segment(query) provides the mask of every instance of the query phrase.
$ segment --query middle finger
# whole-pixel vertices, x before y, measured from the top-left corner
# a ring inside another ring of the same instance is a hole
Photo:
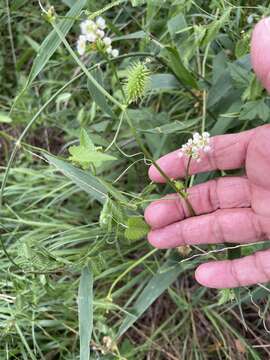
[[[219,209],[250,207],[250,187],[247,179],[243,177],[223,177],[202,184],[196,185],[188,189],[189,196],[188,198],[194,210],[196,215],[210,213]],[[183,219],[189,216],[188,209],[184,200],[182,200],[178,194],[169,194],[165,198],[155,201],[149,205],[145,211],[145,218],[148,224],[154,229],[158,229]]]

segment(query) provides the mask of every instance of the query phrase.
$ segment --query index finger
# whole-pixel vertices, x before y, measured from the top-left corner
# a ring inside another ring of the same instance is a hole
[[[211,138],[210,142],[212,151],[202,154],[200,163],[192,159],[188,174],[191,175],[203,172],[217,170],[223,170],[236,169],[242,167],[245,162],[246,154],[248,145],[255,131],[255,129],[250,130],[235,134],[218,135]],[[175,179],[184,177],[187,165],[188,159],[187,157],[178,157],[179,149],[160,158],[157,162],[159,166],[168,177]],[[149,176],[152,181],[163,183],[167,181],[160,173],[156,167],[152,165],[149,170]]]

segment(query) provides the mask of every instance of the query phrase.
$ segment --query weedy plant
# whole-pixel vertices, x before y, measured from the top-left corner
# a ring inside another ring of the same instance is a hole
[[[270,120],[269,99],[251,70],[249,55],[250,35],[255,21],[269,14],[269,3],[263,0],[259,5],[252,2],[159,0],[71,1],[30,3],[25,0],[5,1],[0,7],[1,25],[4,39],[0,54],[0,76],[1,192],[0,196],[1,274],[0,310],[1,322],[0,358],[7,359],[218,359],[269,359],[267,313],[269,306],[269,287],[261,285],[248,289],[225,290],[219,292],[198,286],[192,277],[196,265],[206,260],[246,255],[258,249],[266,248],[267,244],[200,246],[164,251],[153,249],[145,239],[149,229],[143,218],[143,211],[150,202],[174,191],[185,201],[190,212],[195,214],[188,198],[188,187],[230,172],[212,172],[190,177],[190,165],[211,150],[211,136],[253,128]],[[163,154],[176,149],[186,163],[186,178],[182,181],[171,180],[154,161]],[[152,163],[167,181],[165,187],[149,183],[147,169]]]

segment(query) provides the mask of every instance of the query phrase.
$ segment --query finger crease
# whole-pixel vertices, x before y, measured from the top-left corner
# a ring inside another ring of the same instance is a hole
[[[218,213],[215,213],[213,217],[213,223],[214,235],[217,240],[218,243],[222,243],[225,242],[225,238],[223,232],[222,227],[220,223],[220,218]]]
[[[187,213],[184,205],[181,198],[180,197],[179,195],[175,202],[176,203],[176,207],[179,214],[180,219],[185,218],[187,217]]]
[[[211,168],[216,169],[218,169],[218,163],[216,154],[216,150],[215,141],[212,141],[211,147],[212,145],[212,150],[210,154],[208,156],[208,160],[210,164]]]
[[[255,239],[259,239],[257,240],[259,241],[264,239],[264,233],[262,229],[261,225],[259,221],[254,213],[251,213],[250,216],[251,219],[250,220],[255,231]]]
[[[220,203],[220,202],[218,194],[218,181],[219,180],[215,179],[209,184],[209,199],[211,207],[214,210],[221,208]]]
[[[261,260],[259,256],[259,252],[254,254],[253,254],[252,258],[253,258],[255,268],[261,273],[264,275],[267,280],[269,280],[270,279],[270,275],[266,272],[264,266],[262,264]]]
[[[177,227],[178,229],[177,228],[178,232],[178,235],[181,241],[182,244],[183,242],[183,245],[188,245],[188,241],[187,243],[186,239],[184,235],[184,232],[183,227],[181,223],[179,223]]]
[[[231,275],[236,282],[238,287],[242,286],[241,285],[238,274],[236,270],[235,263],[234,261],[230,261],[229,264],[230,264],[229,266]]]

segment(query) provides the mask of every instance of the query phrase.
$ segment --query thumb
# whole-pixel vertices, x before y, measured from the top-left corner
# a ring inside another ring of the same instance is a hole
[[[252,66],[256,74],[260,80],[263,86],[270,92],[270,18],[264,18],[258,22],[253,31],[251,43],[251,58]]]

